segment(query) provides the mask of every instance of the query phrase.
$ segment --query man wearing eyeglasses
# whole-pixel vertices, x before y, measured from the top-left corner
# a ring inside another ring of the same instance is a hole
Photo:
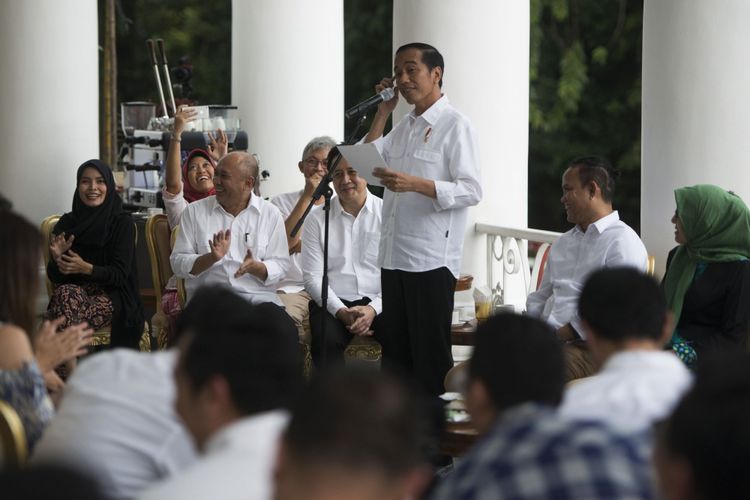
[[[314,193],[321,180],[327,174],[327,161],[329,150],[337,144],[331,137],[325,136],[312,138],[303,150],[302,158],[298,165],[299,171],[303,174],[305,183],[303,189],[278,195],[270,200],[279,209],[285,222],[285,229],[288,242],[291,265],[286,277],[280,282],[278,290],[279,296],[287,311],[294,321],[301,339],[309,341],[309,329],[305,331],[305,326],[308,322],[309,314],[308,305],[312,297],[304,290],[304,281],[300,263],[302,242],[301,237],[301,229],[293,239],[290,234],[311,201]],[[315,204],[319,205],[324,203],[322,196]]]

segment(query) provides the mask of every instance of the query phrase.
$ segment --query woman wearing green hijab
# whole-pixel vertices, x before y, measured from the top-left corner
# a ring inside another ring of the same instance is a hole
[[[706,352],[743,349],[750,317],[750,212],[739,196],[713,185],[697,185],[675,189],[676,211],[671,221],[675,224],[675,240],[680,245],[670,252],[663,284],[667,301],[677,320],[670,345],[681,359],[690,365]]]

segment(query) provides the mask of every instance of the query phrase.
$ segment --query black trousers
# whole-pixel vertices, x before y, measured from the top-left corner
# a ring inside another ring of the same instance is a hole
[[[309,303],[309,320],[312,340],[311,349],[312,358],[316,367],[321,368],[322,352],[325,348],[327,366],[334,366],[344,364],[344,354],[345,348],[354,336],[343,323],[332,315],[326,310],[318,306],[313,299]],[[356,301],[341,300],[347,307],[366,305],[371,302],[371,298],[365,297]],[[326,339],[324,346],[321,325],[322,314],[326,314]],[[374,318],[370,329],[377,333],[381,314]]]
[[[383,318],[377,336],[382,346],[384,367],[413,374],[428,394],[437,395],[444,393],[444,377],[453,364],[450,334],[456,279],[446,267],[423,272],[414,272],[381,269],[383,303]]]

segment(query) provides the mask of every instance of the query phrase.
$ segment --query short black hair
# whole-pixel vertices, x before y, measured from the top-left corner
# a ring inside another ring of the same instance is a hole
[[[699,359],[694,385],[685,395],[662,427],[660,438],[661,444],[669,455],[680,457],[689,463],[693,478],[693,486],[699,498],[746,498],[750,489],[750,477],[747,473],[747,465],[750,461],[750,354],[736,350]]]
[[[217,285],[201,286],[194,293],[182,312],[176,317],[173,342],[177,341],[190,332],[201,331],[207,331],[213,328],[222,329],[226,327],[226,322],[242,321],[243,317],[231,313],[248,307],[248,302],[226,286]]]
[[[0,490],[5,500],[18,500],[30,498],[38,500],[76,500],[80,499],[95,500],[103,500],[108,499],[97,481],[83,470],[60,464],[42,464],[18,469],[7,468],[0,471]]]
[[[663,292],[656,281],[633,267],[612,267],[593,272],[586,281],[579,298],[578,309],[580,317],[588,323],[596,336],[607,340],[616,341],[627,339],[647,339],[656,341],[661,338],[667,317],[667,307]]]
[[[12,202],[8,199],[1,193],[0,194],[0,212],[11,211],[13,207]]]
[[[292,409],[292,416],[284,437],[285,449],[295,463],[338,467],[348,470],[374,469],[391,478],[398,477],[414,467],[427,463],[437,448],[440,427],[443,417],[440,407],[431,405],[431,400],[414,386],[390,373],[361,369],[339,368],[316,375]]]
[[[598,185],[601,191],[603,200],[612,204],[616,182],[620,174],[619,170],[615,169],[608,160],[602,157],[594,156],[584,156],[575,159],[569,163],[568,168],[577,169],[581,185],[585,186],[592,181]]]
[[[539,319],[513,314],[496,314],[478,326],[475,337],[475,346],[469,365],[469,380],[479,380],[486,386],[497,412],[527,402],[534,402],[555,406],[561,402],[565,380],[565,368],[563,351],[552,327]]]
[[[444,60],[442,55],[435,47],[425,43],[418,42],[414,42],[403,45],[397,49],[396,54],[411,49],[416,49],[420,51],[422,61],[430,71],[437,66],[441,69],[441,77],[439,81],[439,87],[442,87],[443,82],[442,78],[445,72],[444,65]]]
[[[226,288],[211,287],[197,291],[183,314],[188,314],[180,327],[191,334],[183,344],[180,359],[180,366],[193,388],[198,389],[204,386],[212,376],[220,375],[228,382],[232,399],[239,412],[248,415],[288,407],[302,385],[302,366],[297,330],[293,322],[283,308],[271,303],[251,304]],[[199,300],[203,302],[192,311],[188,311],[190,305]],[[204,317],[197,317],[203,311]]]

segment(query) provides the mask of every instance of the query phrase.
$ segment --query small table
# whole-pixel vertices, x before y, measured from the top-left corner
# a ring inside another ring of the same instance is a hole
[[[442,436],[440,445],[442,453],[449,455],[453,457],[458,457],[462,456],[475,444],[479,437],[477,432],[471,422],[448,422]]]
[[[476,318],[460,324],[455,324],[451,326],[451,337],[452,345],[475,345],[475,331],[477,326],[477,322]]]

